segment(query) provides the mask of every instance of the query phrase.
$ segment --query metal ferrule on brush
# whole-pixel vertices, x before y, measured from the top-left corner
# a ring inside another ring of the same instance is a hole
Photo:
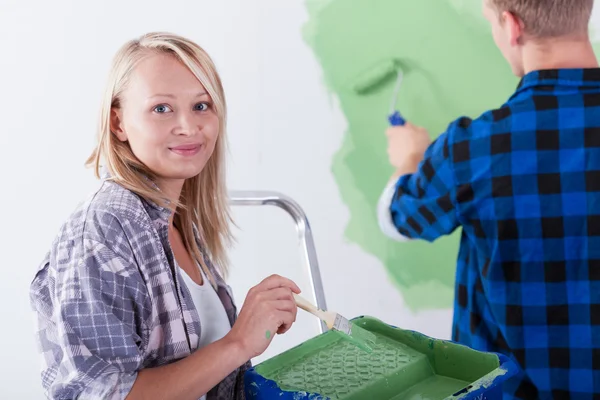
[[[333,328],[342,332],[348,335],[351,335],[351,326],[349,320],[345,318],[339,314],[337,314],[334,323]]]

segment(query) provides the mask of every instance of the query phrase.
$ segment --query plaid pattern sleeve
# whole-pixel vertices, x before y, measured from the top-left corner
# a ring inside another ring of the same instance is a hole
[[[64,399],[78,397],[86,398],[123,399],[128,394],[142,365],[146,343],[141,339],[145,329],[144,316],[150,317],[150,308],[147,301],[145,284],[129,276],[129,266],[134,263],[117,255],[104,244],[86,240],[83,245],[83,257],[79,265],[57,270],[44,269],[38,275],[33,287],[34,298],[42,300],[34,303],[42,316],[38,332],[39,342],[44,344],[44,356],[50,364],[59,360],[61,368],[48,368],[42,378],[47,384],[50,398]],[[60,294],[58,298],[52,299],[51,291]],[[42,286],[41,282],[52,282]]]
[[[505,385],[505,397],[531,399],[600,399],[600,69],[536,70],[524,76],[515,92],[501,108],[484,113],[477,119],[460,118],[461,129],[454,129],[446,145],[435,145],[417,174],[400,179],[396,196],[390,208],[397,226],[404,234],[429,240],[451,229],[455,214],[463,229],[457,263],[453,329],[453,340],[480,350],[505,353],[521,367],[521,373]],[[439,196],[453,192],[455,210],[444,211],[437,203]]]
[[[447,132],[438,137],[428,148],[416,173],[402,176],[397,182],[390,207],[391,219],[399,233],[406,238],[433,241],[439,237],[450,233],[456,229],[458,225],[457,209],[454,205],[457,197],[454,181],[452,162],[450,151],[450,141],[453,133],[456,129],[460,129],[459,123],[452,123]]]

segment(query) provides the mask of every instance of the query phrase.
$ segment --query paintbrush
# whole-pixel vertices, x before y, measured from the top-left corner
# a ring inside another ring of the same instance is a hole
[[[343,338],[350,341],[365,351],[371,353],[377,337],[371,332],[354,324],[340,314],[335,312],[322,310],[315,306],[311,303],[297,294],[293,293],[294,299],[298,307],[314,315],[324,321],[329,329],[335,330],[341,333]]]

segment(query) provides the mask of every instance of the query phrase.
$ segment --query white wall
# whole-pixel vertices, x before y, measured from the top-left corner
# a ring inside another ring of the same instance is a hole
[[[0,245],[4,275],[0,282],[1,338],[0,398],[41,399],[38,374],[39,362],[33,338],[33,316],[29,308],[28,287],[34,273],[63,219],[96,184],[91,172],[82,166],[93,144],[101,92],[112,55],[124,41],[150,30],[168,30],[188,36],[204,46],[214,58],[223,77],[230,108],[231,164],[229,186],[233,189],[268,189],[286,193],[299,202],[307,212],[314,232],[329,308],[350,317],[367,314],[391,323],[439,337],[449,337],[451,315],[448,309],[414,315],[407,310],[397,289],[390,284],[381,263],[342,238],[349,211],[342,203],[330,170],[332,156],[339,148],[346,120],[321,84],[321,69],[300,36],[306,16],[303,0],[158,1],[154,0],[85,2],[70,0],[38,1],[4,0],[0,1],[0,36],[4,39],[0,61],[0,107],[1,123],[0,168],[3,178],[0,202],[3,218]],[[309,288],[291,219],[279,209],[236,209],[239,245],[233,252],[234,269],[231,281],[240,307],[247,290],[272,272],[294,278],[307,294]],[[301,312],[296,325],[287,335],[276,338],[271,348],[258,361],[271,356],[318,333],[315,319]],[[268,222],[276,227],[271,231],[264,229]]]

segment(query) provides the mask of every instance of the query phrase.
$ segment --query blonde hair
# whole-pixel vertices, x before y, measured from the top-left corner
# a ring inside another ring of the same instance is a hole
[[[226,103],[221,80],[210,57],[201,47],[189,40],[171,33],[153,32],[127,42],[119,50],[114,58],[101,108],[97,145],[85,164],[94,168],[96,177],[100,177],[101,160],[104,159],[112,180],[146,199],[164,207],[168,206],[169,202],[153,182],[156,177],[133,153],[128,142],[120,142],[110,128],[111,109],[121,107],[122,95],[138,63],[149,55],[159,53],[169,54],[175,57],[189,69],[204,87],[211,98],[220,124],[220,129],[213,154],[200,174],[185,180],[179,202],[173,206],[176,210],[174,221],[180,232],[184,243],[191,256],[202,268],[214,286],[215,281],[206,264],[204,256],[211,260],[224,279],[228,273],[226,249],[232,238],[230,227],[231,217],[229,211],[225,177],[226,125]],[[203,248],[199,247],[196,235]]]
[[[488,0],[500,16],[502,12],[507,11],[518,17],[523,23],[525,32],[536,38],[547,38],[577,35],[587,35],[594,2],[594,0]]]

